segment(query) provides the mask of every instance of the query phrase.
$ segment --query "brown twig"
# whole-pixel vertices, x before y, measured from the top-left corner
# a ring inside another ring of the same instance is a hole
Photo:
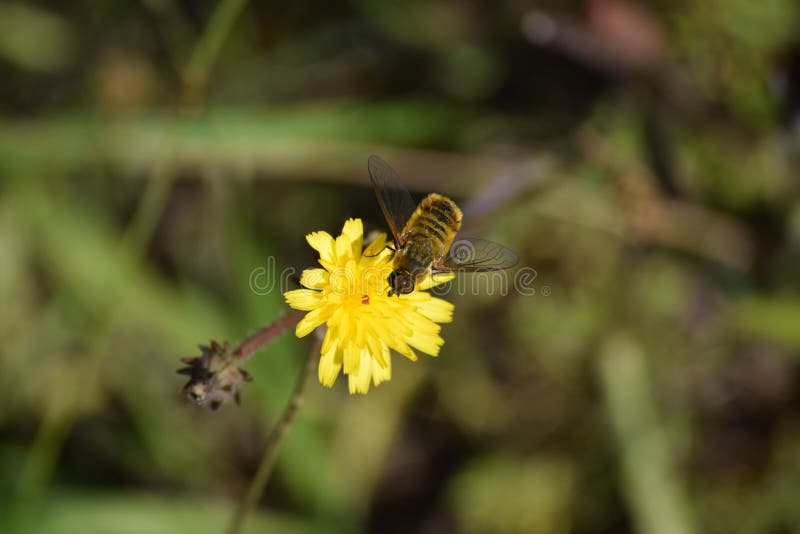
[[[227,531],[230,534],[238,534],[244,526],[245,519],[263,493],[277,458],[278,446],[285,436],[302,403],[304,390],[308,377],[315,368],[321,345],[321,339],[315,336],[315,342],[306,359],[305,364],[301,370],[292,395],[281,417],[273,427],[267,439],[263,455],[257,471],[246,493],[239,502]],[[253,338],[259,335],[258,332]]]
[[[306,312],[293,310],[284,316],[269,324],[259,330],[240,343],[238,347],[232,352],[232,356],[240,362],[244,361],[277,336],[298,323]]]

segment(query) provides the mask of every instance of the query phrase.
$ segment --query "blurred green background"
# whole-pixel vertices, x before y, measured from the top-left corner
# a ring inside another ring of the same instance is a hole
[[[0,532],[49,533],[221,533],[258,463],[269,427],[282,411],[310,341],[286,334],[246,364],[255,381],[244,388],[243,404],[211,412],[180,398],[179,359],[212,339],[237,341],[285,312],[279,287],[263,295],[251,290],[251,273],[275,259],[275,269],[310,267],[316,260],[303,235],[313,230],[338,231],[346,217],[361,217],[370,229],[385,227],[366,173],[366,157],[375,152],[394,165],[415,195],[438,190],[464,206],[469,233],[502,242],[520,253],[520,268],[509,273],[510,290],[448,296],[457,306],[440,358],[395,359],[393,379],[364,396],[349,396],[342,377],[332,390],[310,382],[305,404],[281,449],[278,467],[246,532],[599,533],[800,533],[800,199],[800,5],[794,0],[589,0],[398,2],[86,0],[72,2],[0,2],[0,454]]]

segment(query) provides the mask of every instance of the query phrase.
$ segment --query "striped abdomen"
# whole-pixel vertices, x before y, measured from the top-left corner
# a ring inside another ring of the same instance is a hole
[[[462,215],[460,210],[454,202],[448,198],[438,194],[432,193],[422,200],[402,231],[405,245],[398,253],[395,262],[395,269],[407,271],[411,273],[420,274],[427,271],[433,263],[442,259],[449,251],[452,243],[461,225]]]

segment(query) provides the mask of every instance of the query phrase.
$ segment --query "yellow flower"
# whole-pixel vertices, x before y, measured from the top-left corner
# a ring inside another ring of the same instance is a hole
[[[381,233],[363,252],[363,226],[360,219],[349,219],[344,224],[341,235],[335,239],[325,231],[309,233],[305,239],[319,254],[319,262],[323,268],[306,269],[302,274],[301,284],[305,288],[286,292],[284,296],[291,308],[309,311],[296,327],[296,337],[303,337],[325,322],[327,329],[321,349],[318,378],[323,385],[331,387],[342,369],[349,379],[350,393],[367,393],[371,381],[376,385],[391,378],[390,348],[412,360],[417,359],[414,349],[436,357],[444,341],[439,334],[440,324],[452,321],[453,304],[432,296],[426,290],[453,278],[451,273],[429,276],[418,284],[411,294],[388,297],[388,277],[392,270],[392,252],[386,246],[386,235]]]

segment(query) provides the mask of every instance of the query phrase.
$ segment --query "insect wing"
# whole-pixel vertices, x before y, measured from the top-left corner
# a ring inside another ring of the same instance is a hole
[[[396,244],[401,247],[404,240],[402,233],[406,223],[415,211],[416,206],[409,192],[402,186],[399,175],[383,160],[375,154],[368,158],[368,169],[380,206],[394,236]]]
[[[459,238],[454,241],[447,256],[443,260],[442,265],[435,265],[433,270],[450,271],[467,271],[472,272],[493,271],[507,269],[516,265],[519,257],[511,250],[501,245],[488,240],[476,238]]]

